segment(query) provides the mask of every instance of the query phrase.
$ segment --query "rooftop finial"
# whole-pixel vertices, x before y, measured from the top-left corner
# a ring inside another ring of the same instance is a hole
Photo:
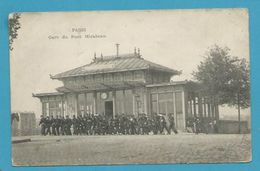
[[[116,43],[116,55],[118,58],[119,54],[119,45],[121,44]]]
[[[94,56],[93,60],[95,63],[96,59],[96,52],[94,52]]]
[[[136,55],[137,54],[136,51],[136,46],[134,49],[134,54]]]
[[[101,60],[103,60],[103,54],[101,52]]]
[[[141,56],[140,53],[140,49],[138,47],[138,56],[140,57]]]

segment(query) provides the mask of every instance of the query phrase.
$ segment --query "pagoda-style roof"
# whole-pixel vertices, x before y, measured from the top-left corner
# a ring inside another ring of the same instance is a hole
[[[134,53],[133,54],[129,54],[114,56],[102,56],[97,58],[95,57],[91,63],[74,69],[57,74],[53,76],[50,77],[53,79],[60,79],[70,77],[82,76],[96,74],[103,73],[122,72],[126,71],[143,70],[148,70],[146,69],[164,72],[174,75],[180,74],[180,71],[175,70],[146,60],[143,58],[141,58],[140,54]]]

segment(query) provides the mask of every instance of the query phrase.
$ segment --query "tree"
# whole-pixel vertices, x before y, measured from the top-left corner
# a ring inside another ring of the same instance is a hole
[[[230,106],[236,106],[238,110],[238,116],[239,126],[238,130],[240,134],[240,108],[246,108],[250,106],[250,91],[249,70],[249,66],[248,62],[244,59],[239,59],[238,57],[234,57],[230,55],[230,49],[226,47],[223,48],[215,45],[206,53],[204,61],[200,62],[197,68],[197,71],[192,72],[195,80],[196,80],[205,86],[205,91],[206,95],[212,98],[216,98],[220,105],[226,104]]]
[[[17,31],[21,28],[21,25],[19,20],[21,16],[22,15],[18,13],[14,13],[10,15],[9,20],[9,49],[12,50],[13,50],[12,43],[13,45],[14,39],[16,39],[18,35]]]

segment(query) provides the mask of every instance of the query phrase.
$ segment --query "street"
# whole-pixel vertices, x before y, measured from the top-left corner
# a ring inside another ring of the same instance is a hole
[[[82,165],[115,164],[144,164],[175,163],[208,163],[250,161],[251,159],[251,135],[219,134],[201,134],[197,135],[193,134],[182,133],[175,135],[137,135],[133,136],[129,135],[116,135],[94,136],[49,136],[45,137],[41,136],[21,137],[14,137],[13,139],[31,138],[31,142],[27,142],[14,144],[12,149],[13,157],[13,165],[20,166],[26,166],[31,165],[35,166],[42,165]]]

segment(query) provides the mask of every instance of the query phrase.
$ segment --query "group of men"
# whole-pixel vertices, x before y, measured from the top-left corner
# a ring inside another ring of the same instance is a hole
[[[191,118],[187,118],[186,127],[187,132],[199,134],[200,133],[207,133],[205,134],[212,133],[218,133],[218,129],[217,122],[216,120],[205,120],[208,118],[201,118],[197,116]]]
[[[164,115],[156,115],[152,117],[148,117],[144,114],[141,114],[136,117],[132,115],[124,115],[126,114],[117,115],[113,118],[109,118],[104,115],[96,114],[88,114],[84,115],[79,115],[77,116],[73,115],[71,119],[68,115],[64,118],[63,116],[48,116],[44,117],[42,114],[39,124],[41,127],[41,134],[44,135],[105,135],[109,134],[128,135],[133,135],[142,134],[140,135],[149,134],[161,134],[165,133],[171,134],[172,130],[176,134],[178,133],[175,127],[174,118],[172,115],[169,115],[166,120]]]

